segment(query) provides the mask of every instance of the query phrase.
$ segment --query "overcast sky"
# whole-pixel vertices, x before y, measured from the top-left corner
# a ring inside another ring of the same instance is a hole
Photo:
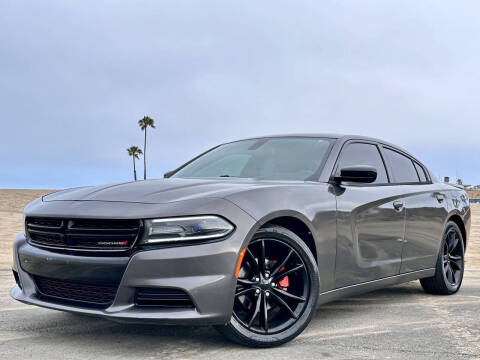
[[[480,3],[447,1],[178,1],[40,1],[0,0],[0,151],[2,158],[0,169],[0,187],[19,188],[64,188],[132,179],[131,161],[125,149],[131,145],[143,146],[143,136],[136,122],[146,114],[155,119],[156,129],[150,132],[148,148],[149,177],[157,177],[217,143],[257,135],[314,132],[352,133],[379,137],[404,147],[419,157],[438,176],[459,176],[467,183],[480,184]],[[137,172],[144,173],[140,163]]]

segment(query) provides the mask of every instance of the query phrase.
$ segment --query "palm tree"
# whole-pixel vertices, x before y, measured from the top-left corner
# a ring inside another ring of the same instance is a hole
[[[135,182],[137,180],[135,163],[135,159],[139,159],[139,155],[142,155],[142,151],[139,147],[135,146],[132,146],[126,149],[128,153],[129,156],[132,156],[133,160],[134,178]]]
[[[145,116],[140,120],[138,121],[138,125],[139,125],[142,131],[144,131],[144,176],[144,180],[146,180],[146,146],[147,132],[147,128],[150,127],[155,128],[154,121],[154,120],[147,116]]]

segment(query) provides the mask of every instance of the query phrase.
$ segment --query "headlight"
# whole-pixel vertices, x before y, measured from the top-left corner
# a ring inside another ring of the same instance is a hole
[[[141,243],[146,244],[171,243],[180,242],[209,240],[223,237],[229,234],[234,230],[234,226],[226,220],[220,217],[211,215],[213,216],[200,216],[182,217],[145,220],[145,234]]]

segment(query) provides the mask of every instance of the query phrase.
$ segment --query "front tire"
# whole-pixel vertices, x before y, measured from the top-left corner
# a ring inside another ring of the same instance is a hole
[[[295,234],[289,230],[277,225],[270,225],[258,230],[248,245],[241,267],[237,283],[234,305],[233,314],[227,325],[215,327],[229,339],[242,345],[253,347],[271,347],[280,345],[291,340],[300,334],[309,323],[315,312],[319,291],[319,282],[318,269],[314,258],[307,245]]]
[[[421,279],[420,281],[423,288],[427,293],[435,294],[450,295],[456,293],[460,288],[462,283],[464,271],[464,240],[461,231],[456,223],[451,221],[446,224],[446,229],[443,236],[436,265],[436,271],[433,277]]]

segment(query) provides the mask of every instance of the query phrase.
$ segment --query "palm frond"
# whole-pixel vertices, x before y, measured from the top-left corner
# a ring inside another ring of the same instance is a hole
[[[143,153],[141,149],[139,147],[135,146],[132,146],[126,149],[128,153],[129,156],[133,156],[138,159],[139,158],[138,155],[142,155]]]
[[[147,116],[144,116],[143,118],[138,121],[138,125],[139,125],[142,131],[149,127],[155,128],[154,121],[153,119]]]

